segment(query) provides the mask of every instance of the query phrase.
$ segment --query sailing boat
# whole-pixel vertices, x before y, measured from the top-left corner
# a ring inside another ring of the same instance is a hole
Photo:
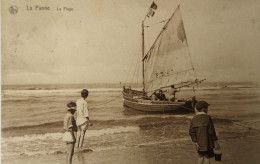
[[[155,91],[162,89],[168,88],[172,85],[179,86],[176,88],[188,87],[200,83],[206,79],[200,80],[196,78],[194,69],[189,51],[188,44],[185,32],[180,10],[180,6],[178,6],[166,23],[159,34],[149,50],[145,55],[144,50],[144,21],[142,21],[142,66],[143,86],[143,90],[141,91],[131,89],[131,87],[127,88],[123,87],[123,102],[125,106],[138,110],[144,111],[157,112],[177,111],[184,110],[194,111],[193,108],[195,101],[195,97],[176,101],[153,101],[150,95]]]

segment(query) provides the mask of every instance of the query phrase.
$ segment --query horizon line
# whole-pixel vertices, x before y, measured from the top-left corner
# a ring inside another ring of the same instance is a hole
[[[103,82],[105,83],[98,82],[96,83],[92,82],[90,83],[41,83],[35,84],[37,83],[20,84],[2,84],[1,82],[1,86],[12,85],[87,85],[85,84],[94,85],[116,85],[114,84],[119,85],[125,85],[134,84],[132,85],[142,84],[142,82],[138,83],[120,83],[116,82],[118,83],[112,82]],[[260,80],[259,82],[253,81],[206,81],[202,83],[260,83]]]

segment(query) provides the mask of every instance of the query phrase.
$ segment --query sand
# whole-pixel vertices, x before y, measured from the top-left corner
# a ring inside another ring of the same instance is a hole
[[[91,163],[89,164],[98,163],[113,163],[117,164],[126,163],[124,164],[137,163],[147,164],[156,163],[166,163],[187,164],[196,163],[197,155],[194,149],[194,145],[190,140],[185,140],[181,142],[166,142],[154,143],[143,145],[130,145],[123,148],[117,149],[117,148],[105,150],[99,150],[87,151],[82,153],[76,152],[73,157],[73,163],[76,164]],[[253,136],[242,137],[235,139],[220,140],[219,143],[221,145],[222,155],[222,161],[220,162],[215,161],[213,157],[211,160],[211,164],[255,164],[259,163],[260,159],[260,135],[255,135]],[[65,163],[65,154],[56,154],[54,155],[41,155],[33,157],[24,156],[18,159],[9,159],[5,161],[2,161],[2,163],[7,164],[19,164],[23,163],[30,164],[56,164]]]

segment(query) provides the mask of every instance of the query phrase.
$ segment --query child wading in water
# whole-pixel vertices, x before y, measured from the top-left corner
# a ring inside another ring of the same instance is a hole
[[[71,102],[67,104],[67,113],[64,118],[64,128],[65,132],[63,136],[63,141],[66,142],[67,149],[66,160],[67,164],[71,164],[72,162],[72,157],[74,153],[74,146],[76,141],[75,137],[74,132],[77,132],[77,129],[76,122],[73,115],[76,111],[76,104],[75,102]]]
[[[80,152],[82,150],[84,139],[86,131],[88,128],[88,126],[92,126],[92,123],[90,122],[88,109],[87,105],[87,101],[86,100],[88,96],[88,91],[87,89],[83,89],[81,93],[81,98],[76,101],[77,107],[77,117],[76,122],[78,129],[77,135],[77,139],[76,148],[79,148]]]
[[[189,132],[190,135],[193,142],[195,142],[195,146],[198,153],[198,164],[202,164],[204,163],[209,164],[210,162],[210,157],[211,159],[214,155],[213,149],[220,149],[219,145],[217,142],[218,138],[217,138],[212,119],[208,114],[207,116],[208,108],[209,104],[205,101],[198,101],[196,105],[195,104],[195,109],[196,115],[191,121]]]

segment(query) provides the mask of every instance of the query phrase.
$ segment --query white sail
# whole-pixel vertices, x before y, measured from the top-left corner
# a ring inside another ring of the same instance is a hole
[[[186,36],[179,6],[174,13],[165,26],[163,30],[156,40],[152,47],[147,54],[144,60],[145,64],[145,70],[144,68],[145,76],[145,88],[146,92],[151,92],[162,87],[169,86],[173,84],[179,84],[192,81],[196,79],[189,52]]]

